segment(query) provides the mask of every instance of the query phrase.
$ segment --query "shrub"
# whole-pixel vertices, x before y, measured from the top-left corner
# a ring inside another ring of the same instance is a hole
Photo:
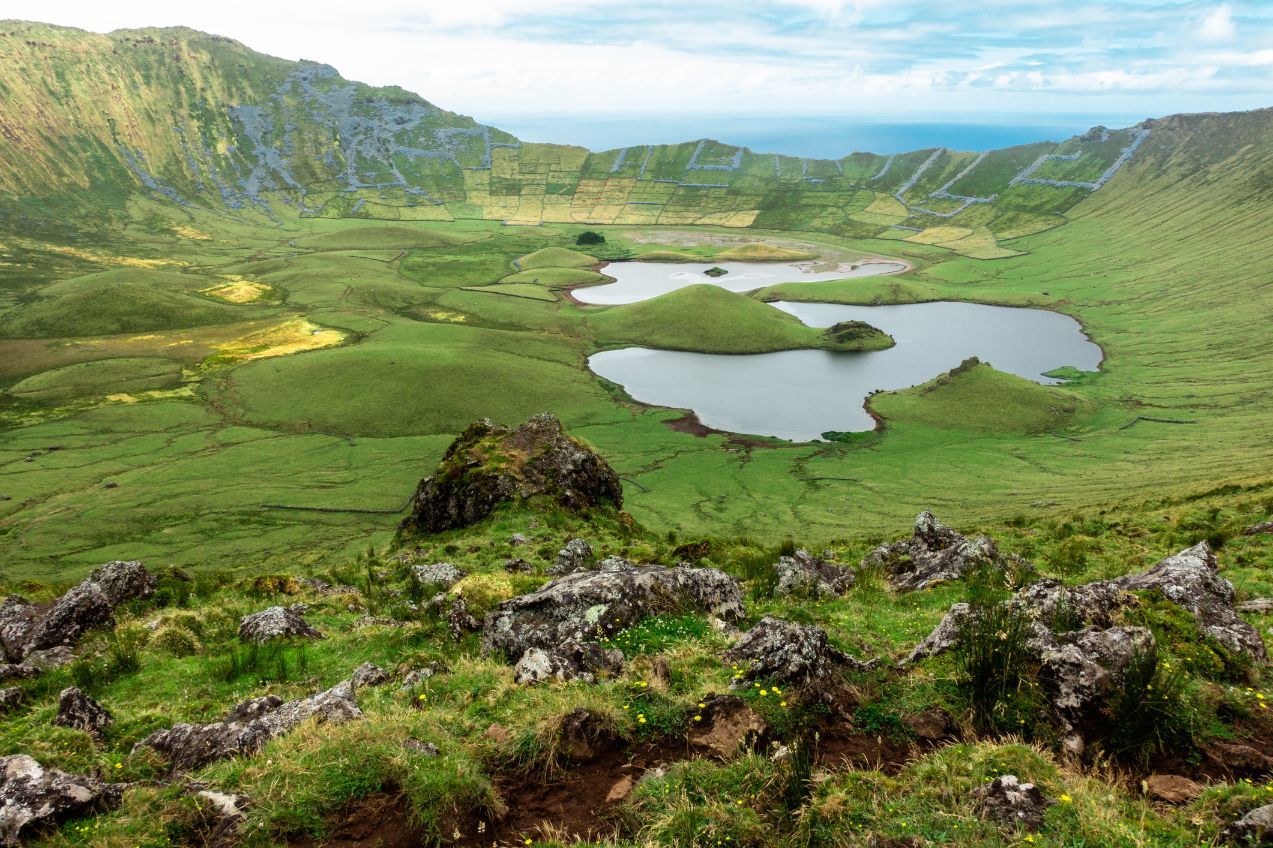
[[[968,698],[976,726],[983,731],[1021,730],[1032,713],[1038,700],[1037,687],[1030,673],[1033,660],[1027,645],[1031,632],[1031,620],[1027,613],[1008,603],[973,604],[961,627],[953,652],[957,683]]]
[[[584,231],[579,234],[576,240],[576,245],[595,245],[604,244],[606,240],[603,235],[594,231]]]
[[[1082,572],[1087,567],[1088,540],[1081,536],[1070,536],[1062,540],[1051,560],[1052,567],[1059,573],[1065,576],[1073,576]]]
[[[263,645],[252,644],[244,645],[231,644],[215,667],[216,674],[227,683],[249,674],[261,681],[287,681],[294,675],[299,676],[308,671],[308,660],[304,639],[291,643],[282,639]]]
[[[1143,766],[1155,755],[1171,751],[1192,750],[1192,741],[1197,712],[1187,697],[1188,677],[1183,671],[1160,660],[1158,646],[1134,654],[1111,698],[1110,711],[1113,721],[1108,743],[1109,751],[1117,757],[1137,761]]]

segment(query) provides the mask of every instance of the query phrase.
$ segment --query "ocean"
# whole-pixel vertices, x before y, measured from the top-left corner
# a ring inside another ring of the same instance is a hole
[[[777,153],[800,157],[834,159],[858,151],[888,154],[941,146],[955,150],[977,152],[1041,141],[1061,141],[1099,124],[1116,129],[1137,123],[1146,116],[1098,116],[1028,117],[998,116],[962,117],[958,120],[913,122],[896,119],[835,117],[673,115],[661,116],[567,116],[509,115],[482,118],[483,122],[515,134],[523,141],[581,145],[595,151],[647,144],[675,143],[704,138],[747,147],[758,153]]]

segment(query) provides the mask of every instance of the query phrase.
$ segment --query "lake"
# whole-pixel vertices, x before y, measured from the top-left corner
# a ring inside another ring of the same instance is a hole
[[[634,303],[692,285],[709,284],[737,292],[749,291],[784,282],[816,282],[878,275],[903,271],[907,267],[904,263],[872,260],[866,260],[858,264],[842,263],[825,270],[827,263],[735,262],[711,263],[667,263],[634,261],[609,263],[604,269],[604,273],[616,279],[614,283],[573,289],[571,293],[579,302],[597,305],[612,305]],[[729,272],[723,276],[715,277],[703,273],[714,266]]]
[[[597,353],[588,362],[594,373],[623,386],[631,397],[647,404],[694,410],[703,424],[714,429],[801,441],[817,440],[826,431],[864,431],[876,426],[862,405],[871,391],[900,389],[924,383],[974,355],[998,369],[1045,384],[1058,382],[1044,373],[1066,365],[1087,371],[1097,370],[1103,356],[1099,347],[1088,339],[1072,317],[1045,310],[946,302],[884,306],[854,306],[782,302],[773,304],[814,327],[827,327],[844,320],[863,320],[893,336],[897,346],[885,351],[859,353],[801,350],[749,355],[720,355],[633,348]]]

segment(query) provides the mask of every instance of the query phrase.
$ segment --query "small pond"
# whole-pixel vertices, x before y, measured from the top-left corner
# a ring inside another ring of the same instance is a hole
[[[818,282],[872,276],[903,271],[908,266],[899,262],[869,260],[858,264],[816,262],[794,263],[734,262],[696,264],[631,261],[610,263],[604,269],[604,273],[616,279],[614,283],[573,289],[572,295],[583,304],[612,305],[638,302],[696,284],[709,284],[737,292],[743,292],[787,282]],[[719,267],[727,272],[724,276],[710,277],[705,272],[714,267]]]
[[[871,430],[875,424],[862,405],[872,390],[894,390],[922,384],[974,355],[1000,369],[1044,384],[1058,382],[1043,375],[1064,365],[1091,372],[1098,368],[1103,354],[1072,317],[1045,310],[946,302],[885,306],[853,306],[780,302],[773,304],[814,327],[827,327],[844,320],[863,320],[893,336],[897,346],[885,351],[858,353],[801,350],[749,355],[720,355],[633,348],[597,353],[588,361],[593,372],[624,387],[631,397],[653,405],[694,410],[704,425],[725,431],[773,436],[796,441],[817,440],[823,432]]]

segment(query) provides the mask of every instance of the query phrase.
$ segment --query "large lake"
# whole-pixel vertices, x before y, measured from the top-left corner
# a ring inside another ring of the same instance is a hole
[[[1077,320],[1046,310],[947,302],[872,307],[779,302],[774,304],[811,326],[826,327],[844,320],[863,320],[892,335],[898,344],[887,351],[859,353],[802,350],[750,355],[717,355],[633,348],[597,353],[588,360],[593,372],[624,387],[631,397],[648,404],[694,410],[703,424],[721,430],[803,441],[817,440],[823,432],[871,430],[875,424],[862,405],[873,389],[892,390],[922,384],[974,355],[997,368],[1044,384],[1057,382],[1043,374],[1066,365],[1087,371],[1097,370],[1102,358],[1101,349],[1087,338]]]
[[[602,285],[572,289],[572,295],[580,302],[598,305],[612,305],[633,303],[668,293],[691,285],[710,284],[736,292],[745,292],[784,282],[817,282],[879,275],[906,270],[904,263],[883,261],[865,261],[857,265],[843,264],[835,265],[828,270],[816,270],[823,266],[813,263],[726,262],[717,264],[673,263],[631,261],[611,263],[603,270],[616,281]],[[717,266],[729,273],[719,277],[708,276],[705,271]]]

